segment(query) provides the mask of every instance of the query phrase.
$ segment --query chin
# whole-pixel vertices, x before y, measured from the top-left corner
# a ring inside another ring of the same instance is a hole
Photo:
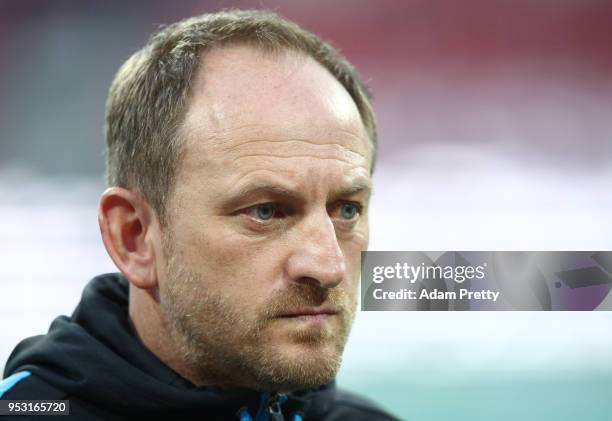
[[[268,355],[267,364],[262,365],[261,377],[262,383],[267,384],[266,389],[280,391],[293,391],[314,388],[331,382],[335,377],[340,367],[342,350],[335,344],[293,343],[278,347]]]

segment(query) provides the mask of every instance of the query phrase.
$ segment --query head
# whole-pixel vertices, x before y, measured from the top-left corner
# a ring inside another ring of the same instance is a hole
[[[195,383],[247,387],[262,390],[296,390],[326,383],[335,377],[355,313],[361,253],[368,245],[368,208],[376,140],[374,120],[368,96],[355,70],[334,49],[307,32],[269,12],[231,11],[189,19],[164,29],[121,67],[112,85],[107,108],[108,188],[101,198],[99,220],[107,251],[130,283],[130,314],[144,343],[166,363]]]

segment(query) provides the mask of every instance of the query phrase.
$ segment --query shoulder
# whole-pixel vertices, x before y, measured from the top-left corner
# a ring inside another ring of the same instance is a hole
[[[104,421],[116,419],[116,415],[107,412],[89,402],[78,399],[66,392],[49,384],[38,376],[28,371],[20,371],[0,381],[0,400],[42,400],[46,401],[55,400],[67,400],[68,402],[71,419],[94,421]],[[38,420],[42,416],[14,416],[10,419],[21,420],[31,419]],[[47,419],[44,415],[42,419]]]
[[[0,382],[0,399],[5,400],[36,399],[43,399],[54,400],[65,399],[68,395],[64,392],[52,386],[37,376],[28,371],[20,371],[13,374]]]
[[[0,400],[62,400],[66,398],[66,394],[60,390],[53,387],[28,371],[19,371],[6,378],[0,382]],[[20,420],[36,419],[40,417],[23,415],[21,416],[11,416],[11,419]]]
[[[371,400],[353,393],[338,388],[334,401],[334,409],[329,420],[339,420],[350,419],[356,421],[362,420],[381,421],[396,421],[400,420],[383,409]]]

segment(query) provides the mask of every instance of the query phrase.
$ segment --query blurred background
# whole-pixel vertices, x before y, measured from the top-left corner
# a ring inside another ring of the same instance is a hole
[[[380,149],[371,214],[371,250],[612,250],[612,1],[595,0],[345,1],[56,1],[0,1],[0,336],[0,369],[20,338],[45,332],[54,316],[72,311],[87,280],[102,272],[115,270],[102,245],[97,226],[97,201],[103,185],[103,118],[106,93],[116,69],[160,26],[188,16],[230,7],[270,8],[330,40],[357,66],[374,93],[380,133]],[[340,385],[369,396],[406,420],[603,420],[612,419],[612,314],[605,312],[542,312],[474,313],[361,312],[349,343],[339,378]]]

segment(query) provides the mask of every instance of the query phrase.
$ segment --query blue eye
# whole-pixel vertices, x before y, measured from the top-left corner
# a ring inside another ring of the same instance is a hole
[[[340,208],[340,213],[343,219],[350,220],[354,218],[355,216],[359,211],[359,209],[357,205],[352,203],[343,203]]]
[[[271,203],[265,203],[263,204],[257,205],[254,210],[255,210],[255,214],[258,219],[263,220],[268,220],[270,219],[274,216],[275,212],[275,206]]]

